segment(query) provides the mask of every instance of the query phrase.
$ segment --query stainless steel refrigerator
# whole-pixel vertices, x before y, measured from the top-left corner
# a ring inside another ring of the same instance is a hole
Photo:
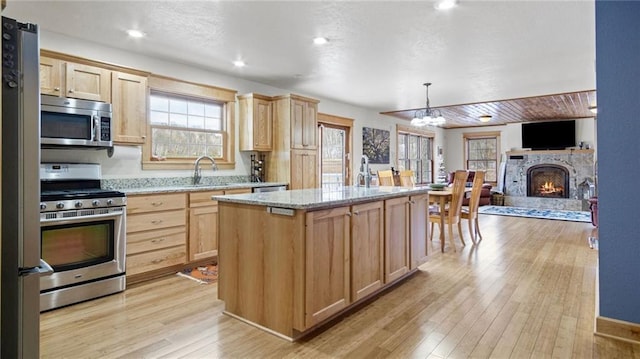
[[[40,157],[39,42],[37,26],[30,24],[23,24],[11,19],[2,17],[2,165],[1,237],[0,332],[0,358],[39,358],[39,277],[52,269],[41,260],[40,249],[39,199],[40,195],[39,169]]]

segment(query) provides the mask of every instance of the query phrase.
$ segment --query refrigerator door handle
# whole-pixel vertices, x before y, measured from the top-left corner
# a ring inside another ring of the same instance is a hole
[[[41,276],[46,276],[50,275],[54,273],[54,269],[45,261],[42,259],[40,259],[40,266],[36,267],[28,268],[23,268],[19,269],[19,273],[18,271],[19,276],[26,276],[30,275],[37,274]]]
[[[40,259],[40,266],[36,268],[38,273],[42,276],[48,276],[53,274],[54,270],[51,265],[49,265],[45,260],[41,259]]]

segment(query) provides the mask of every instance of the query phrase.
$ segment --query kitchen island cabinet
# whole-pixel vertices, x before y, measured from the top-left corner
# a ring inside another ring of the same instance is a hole
[[[415,188],[386,187],[372,188],[344,187],[338,190],[307,189],[266,193],[213,197],[218,203],[220,241],[219,246],[219,298],[225,302],[225,313],[286,339],[295,340],[307,334],[358,304],[371,298],[411,275],[427,257],[417,255],[426,251],[427,232],[426,217],[418,218],[419,213],[426,214],[426,209],[412,212],[412,207],[419,203],[426,206],[427,202],[414,200],[428,197],[427,189]],[[412,232],[412,227],[421,230]]]

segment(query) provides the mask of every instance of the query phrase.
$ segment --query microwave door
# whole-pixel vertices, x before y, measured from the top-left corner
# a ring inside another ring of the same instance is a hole
[[[95,134],[95,111],[78,109],[65,109],[61,111],[60,107],[41,105],[41,145],[66,145],[91,146],[95,144],[94,140]]]

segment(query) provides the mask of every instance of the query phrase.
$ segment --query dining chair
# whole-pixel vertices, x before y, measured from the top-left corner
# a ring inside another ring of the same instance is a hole
[[[379,185],[382,186],[394,186],[394,184],[393,175],[391,170],[384,170],[382,171],[378,171],[378,177]]]
[[[469,232],[473,243],[475,244],[483,239],[479,229],[478,211],[482,189],[486,172],[484,171],[476,171],[469,200],[469,207],[465,206],[461,207],[461,219],[468,219]],[[461,221],[457,224],[461,226]]]
[[[444,224],[447,224],[448,228],[449,241],[455,252],[456,250],[455,242],[453,238],[453,226],[454,224],[458,225],[458,231],[461,243],[464,247],[466,245],[462,233],[461,226],[459,225],[462,200],[465,194],[465,185],[468,174],[468,171],[462,170],[455,171],[451,199],[447,208],[430,207],[429,212],[428,219],[431,224],[431,230],[430,239],[433,240],[434,224],[436,223],[440,223],[442,214],[441,211],[444,211]],[[440,248],[444,249],[444,243],[442,243]],[[444,231],[444,228],[440,227],[440,231]]]
[[[404,171],[400,171],[399,178],[400,176],[400,186],[405,187],[415,187],[414,172],[413,170],[402,170]]]

